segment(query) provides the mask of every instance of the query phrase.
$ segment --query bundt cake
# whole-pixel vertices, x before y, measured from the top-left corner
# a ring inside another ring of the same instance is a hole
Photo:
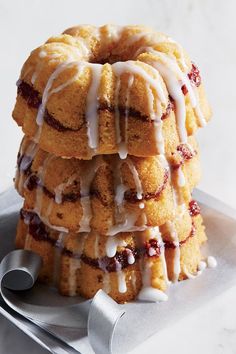
[[[99,28],[88,26],[79,26],[65,31],[61,36],[51,38],[44,44],[33,51],[23,66],[18,84],[18,94],[13,116],[16,121],[23,129],[24,133],[40,145],[42,149],[58,156],[88,159],[95,155],[119,153],[122,159],[128,154],[143,157],[154,156],[166,152],[167,157],[171,157],[171,153],[178,145],[187,143],[187,136],[193,134],[199,126],[203,126],[210,119],[210,109],[206,100],[199,71],[179,45],[167,36],[139,26],[128,26],[124,27],[104,26]]]
[[[15,187],[24,200],[17,229],[16,247],[37,252],[42,258],[43,264],[39,277],[40,281],[57,287],[61,294],[70,296],[80,295],[90,299],[101,288],[119,303],[138,299],[146,301],[166,300],[167,296],[165,292],[169,283],[194,277],[201,273],[201,245],[207,240],[199,207],[196,201],[192,200],[192,192],[200,178],[200,167],[199,148],[194,135],[198,128],[204,126],[211,118],[211,111],[206,99],[200,73],[196,65],[192,63],[182,47],[166,35],[141,26],[120,26],[108,25],[97,27],[85,25],[71,28],[60,35],[51,38],[44,44],[32,52],[23,66],[17,85],[17,96],[13,117],[25,134],[18,154]]]
[[[40,279],[44,282],[57,286],[62,294],[71,296],[79,294],[87,298],[94,296],[98,289],[103,289],[118,302],[129,301],[137,297],[143,285],[151,287],[162,291],[166,289],[169,281],[183,280],[191,274],[196,274],[201,260],[200,246],[206,239],[201,217],[199,213],[199,209],[194,201],[194,212],[190,209],[185,211],[179,210],[173,222],[169,221],[161,227],[151,227],[144,231],[128,232],[119,233],[114,236],[105,236],[95,232],[75,234],[56,231],[45,225],[36,213],[23,209],[21,211],[16,240],[17,247],[32,250],[41,255],[44,265],[40,274]],[[157,291],[155,296],[161,296],[161,292]],[[150,271],[150,278],[146,276]],[[146,284],[149,279],[150,283]]]
[[[198,147],[194,138],[190,137],[188,141],[190,148],[175,151],[175,163],[169,171],[159,155],[145,158],[138,158],[130,155],[125,159],[121,160],[118,155],[109,155],[95,156],[92,160],[64,159],[43,151],[33,142],[26,138],[23,139],[18,157],[18,170],[15,182],[17,190],[25,199],[27,208],[34,210],[47,225],[59,231],[84,232],[92,229],[102,234],[108,234],[112,235],[123,230],[128,231],[145,228],[149,226],[159,226],[174,218],[174,196],[178,197],[181,203],[189,204],[192,190],[199,180],[200,170]]]

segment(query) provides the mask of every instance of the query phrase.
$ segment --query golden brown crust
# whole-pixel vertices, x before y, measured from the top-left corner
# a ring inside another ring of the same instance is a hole
[[[40,280],[57,286],[62,294],[71,296],[78,294],[90,299],[101,288],[105,289],[117,302],[125,302],[136,298],[142,286],[142,274],[144,266],[150,264],[151,270],[151,283],[153,287],[162,290],[166,289],[165,271],[163,267],[163,261],[160,255],[162,244],[156,248],[157,256],[147,256],[149,240],[155,239],[158,232],[155,228],[140,232],[121,233],[116,236],[116,262],[121,262],[122,275],[122,284],[126,284],[127,291],[123,292],[119,278],[120,274],[113,257],[107,257],[107,237],[93,232],[86,234],[63,234],[44,226],[38,217],[31,216],[24,210],[21,217],[26,218],[28,226],[24,223],[24,219],[20,219],[17,230],[16,244],[18,248],[30,249],[42,256],[44,263],[40,275]],[[190,218],[187,211],[178,216],[174,221],[174,226],[179,236],[180,248],[180,269],[179,280],[187,279],[189,273],[195,274],[201,258],[200,246],[206,239],[202,219],[200,215]],[[165,248],[165,257],[169,280],[174,280],[175,275],[174,271],[175,267],[176,249],[169,233],[162,228],[161,233]],[[135,260],[133,264],[127,263],[127,256],[131,250]],[[36,230],[38,226],[40,233]]]
[[[173,202],[174,194],[171,183],[178,193],[179,203],[185,203],[186,205],[190,202],[192,190],[199,180],[200,170],[198,148],[194,139],[190,137],[191,149],[196,154],[186,161],[178,151],[172,154],[173,170],[168,172],[159,157],[138,158],[129,155],[127,159],[122,160],[116,155],[94,157],[92,161],[86,161],[74,159],[63,159],[49,154],[40,149],[25,137],[22,142],[18,158],[18,170],[15,181],[16,188],[25,199],[27,208],[31,210],[35,209],[43,219],[48,219],[49,224],[58,227],[62,227],[74,232],[83,231],[80,227],[84,212],[89,213],[88,209],[84,210],[80,200],[84,195],[80,184],[86,182],[92,170],[92,178],[89,184],[87,192],[90,196],[91,208],[91,218],[90,225],[92,229],[102,234],[106,234],[121,218],[121,222],[127,213],[136,215],[135,225],[139,226],[144,224],[150,226],[158,226],[173,218],[173,212],[174,206]],[[125,190],[124,197],[124,205],[117,218],[116,189],[121,182]],[[185,177],[185,186],[178,187],[178,177],[180,167]],[[116,181],[120,172],[122,178],[122,182]]]
[[[105,26],[100,29],[92,26],[79,26],[68,30],[60,36],[51,38],[43,45],[33,51],[23,66],[20,78],[21,83],[28,85],[41,101],[44,93],[45,103],[45,112],[39,120],[43,123],[40,129],[36,120],[40,102],[37,107],[32,107],[30,96],[24,95],[19,87],[16,103],[13,113],[13,117],[22,128],[25,134],[32,138],[37,138],[41,148],[58,156],[91,159],[92,155],[117,153],[120,149],[117,143],[117,124],[120,128],[122,141],[126,140],[127,149],[129,154],[137,156],[153,156],[161,152],[157,146],[152,109],[156,114],[158,103],[163,121],[162,131],[166,148],[166,155],[170,157],[170,145],[175,148],[181,143],[177,126],[176,106],[172,104],[174,111],[167,109],[170,103],[169,94],[166,85],[157,70],[153,70],[151,60],[156,60],[156,54],[144,52],[149,48],[160,53],[165,54],[175,62],[181,70],[191,71],[191,63],[188,57],[181,47],[162,34],[140,26],[128,26],[119,30],[110,26]],[[89,147],[87,114],[88,110],[87,96],[94,80],[95,65],[100,62],[104,63],[101,68],[101,75],[97,89],[98,145],[96,149]],[[185,97],[186,115],[186,130],[188,135],[192,135],[196,130],[201,125],[187,93]],[[199,106],[206,120],[210,118],[211,112],[205,96],[203,87],[201,83],[196,89],[199,96]],[[153,86],[158,84],[163,96],[162,100],[157,91]],[[117,62],[123,63],[128,67],[121,70]],[[119,112],[121,122],[117,123],[117,112]],[[132,84],[129,88],[129,80],[132,75]],[[149,103],[151,95],[154,103]],[[120,90],[116,99],[118,85]],[[183,69],[183,61],[187,67]],[[91,63],[85,65],[86,60]]]

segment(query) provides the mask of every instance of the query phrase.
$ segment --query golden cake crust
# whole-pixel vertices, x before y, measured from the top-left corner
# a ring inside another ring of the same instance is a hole
[[[25,199],[26,207],[30,210],[35,210],[42,219],[49,225],[60,230],[60,228],[74,232],[82,232],[91,229],[103,234],[114,232],[116,225],[124,223],[126,215],[132,215],[136,218],[130,227],[137,226],[158,226],[174,218],[174,198],[179,198],[178,202],[188,204],[191,199],[192,190],[199,180],[200,176],[199,151],[195,140],[192,136],[188,141],[191,148],[185,147],[186,150],[173,152],[169,171],[159,156],[143,158],[139,158],[129,155],[126,159],[122,160],[116,155],[97,156],[89,161],[74,159],[63,159],[47,153],[40,149],[37,145],[26,138],[23,139],[18,157],[18,170],[16,175],[15,184],[18,191]],[[182,175],[186,184],[182,185],[179,180]]]
[[[142,232],[124,232],[108,238],[95,232],[75,234],[71,233],[61,233],[51,229],[41,222],[36,214],[23,209],[17,230],[16,246],[34,251],[43,258],[43,266],[40,273],[40,281],[55,285],[63,295],[81,295],[87,298],[93,297],[98,290],[102,288],[114,299],[119,302],[125,302],[136,298],[143,284],[143,273],[146,269],[150,269],[151,275],[150,279],[152,287],[165,291],[168,283],[168,279],[173,281],[186,279],[191,274],[195,274],[198,269],[198,265],[202,258],[200,248],[201,244],[206,241],[206,237],[200,214],[191,217],[188,211],[178,212],[172,224],[164,225],[162,229],[150,228]],[[179,256],[173,239],[172,232],[173,228],[177,232],[180,252]],[[176,261],[179,262],[179,273],[176,274]]]
[[[170,150],[185,142],[187,135],[192,135],[200,125],[208,121],[211,115],[198,69],[192,65],[187,55],[181,47],[167,36],[139,26],[129,26],[122,28],[107,26],[99,28],[91,26],[80,26],[68,30],[61,35],[50,39],[43,45],[33,51],[23,66],[18,86],[18,93],[13,115],[14,119],[22,127],[25,134],[38,142],[41,148],[58,156],[88,159],[98,154],[128,153],[135,156],[154,156],[161,153],[162,148],[159,138],[163,136],[166,156],[170,157]],[[170,70],[175,81],[171,88],[157,64],[164,60],[165,67]],[[178,90],[182,90],[182,104],[174,96]],[[178,113],[182,108],[187,112],[181,117]],[[161,56],[172,61],[167,63]],[[194,95],[194,100],[189,99]]]

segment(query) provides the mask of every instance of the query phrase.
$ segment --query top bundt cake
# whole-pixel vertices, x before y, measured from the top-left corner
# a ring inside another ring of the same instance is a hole
[[[18,84],[18,93],[13,116],[28,137],[37,142],[42,149],[61,157],[74,157],[82,159],[91,159],[94,155],[119,153],[121,158],[125,158],[127,153],[136,156],[146,157],[165,153],[167,159],[171,159],[171,151],[181,144],[187,143],[187,136],[192,135],[198,127],[205,125],[211,115],[198,69],[191,61],[181,46],[164,34],[155,32],[146,27],[136,26],[121,27],[108,25],[99,28],[91,26],[79,26],[68,29],[61,35],[51,38],[44,44],[33,51],[23,66]]]

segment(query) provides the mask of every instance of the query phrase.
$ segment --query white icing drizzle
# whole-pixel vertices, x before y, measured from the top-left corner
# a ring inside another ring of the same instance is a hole
[[[62,202],[62,196],[64,191],[67,187],[71,186],[76,179],[77,178],[77,174],[75,173],[69,177],[67,181],[60,184],[54,189],[55,197],[55,201],[57,204],[61,204]]]
[[[206,260],[207,261],[200,261],[198,265],[197,272],[193,274],[188,271],[185,265],[183,267],[183,271],[186,276],[190,279],[193,279],[201,275],[206,268],[214,268],[217,266],[217,262],[215,258],[212,256],[208,256]]]
[[[128,188],[123,184],[121,169],[121,165],[120,161],[115,159],[114,161],[113,170],[114,189],[115,193],[115,224],[108,230],[107,234],[112,236],[120,232],[137,231],[143,231],[147,227],[146,225],[138,226],[135,225],[137,218],[137,213],[127,213],[124,204],[124,196],[125,192]]]
[[[45,175],[47,171],[47,167],[55,157],[52,155],[50,155],[48,154],[42,165],[38,168],[37,176],[39,180],[39,183],[37,183],[36,194],[36,196],[34,210],[38,215],[42,220],[41,214],[42,204],[43,194],[43,190]],[[49,223],[47,220],[47,224]]]
[[[121,159],[125,159],[126,158],[128,153],[127,142],[128,138],[127,140],[128,121],[130,106],[130,90],[133,84],[134,80],[134,76],[132,74],[129,78],[128,83],[126,95],[125,117],[125,122],[124,137],[124,141],[120,141],[120,143],[118,147],[118,153]]]
[[[26,187],[28,181],[28,177],[25,182],[24,184],[24,172],[31,164],[38,150],[38,145],[36,144],[32,141],[31,140],[25,151],[23,152],[22,146],[20,150],[20,153],[21,157],[23,153],[23,155],[22,160],[21,158],[19,169],[17,169],[16,177],[18,180],[18,185],[17,187],[21,195],[23,194],[23,188]]]
[[[59,281],[59,278],[61,262],[61,256],[64,245],[64,241],[66,236],[66,233],[61,232],[59,235],[57,240],[55,244],[54,251],[54,258],[53,277],[53,283],[56,287]]]
[[[106,255],[111,258],[112,257],[114,257],[116,255],[117,249],[118,246],[123,247],[121,246],[125,247],[127,245],[126,242],[118,237],[114,236],[109,236],[111,237],[107,237],[106,248]]]
[[[167,105],[167,99],[165,95],[162,87],[159,79],[158,81],[159,74],[156,70],[152,72],[155,78],[152,77],[144,68],[139,65],[134,61],[127,61],[125,62],[117,62],[112,65],[112,69],[116,76],[115,101],[115,111],[116,125],[117,141],[117,145],[120,146],[121,142],[120,123],[119,102],[120,80],[121,74],[128,73],[132,75],[137,75],[143,78],[147,83],[147,87],[151,87],[156,92],[157,98],[157,104],[158,112],[154,115],[153,109],[153,100],[154,102],[153,94],[151,89],[147,89],[148,94],[150,103],[151,112],[153,112],[151,117],[154,121],[155,130],[159,131],[156,134],[159,145],[159,140],[161,140],[159,130],[162,127],[161,118],[162,114],[161,107],[162,104]],[[129,81],[126,100],[128,106],[130,87],[133,85],[134,77]],[[121,149],[120,154],[121,158],[125,156],[125,155]],[[127,121],[128,113],[128,109],[126,109],[126,123]],[[127,123],[126,128],[127,130]]]
[[[160,246],[160,258],[162,263],[163,275],[166,283],[168,286],[170,282],[168,276],[167,265],[165,255],[165,248],[161,233],[159,227],[154,227],[149,229],[151,230],[150,234],[150,238],[156,238]]]
[[[128,249],[126,249],[126,250],[128,254],[128,264],[131,265],[135,263],[135,258],[132,251]]]
[[[71,61],[68,61],[61,63],[51,75],[48,80],[43,93],[41,106],[40,104],[37,114],[36,121],[38,128],[36,132],[34,137],[32,138],[34,142],[38,143],[40,139],[42,128],[42,127],[44,120],[44,116],[46,109],[46,105],[51,94],[58,92],[75,81],[75,80],[84,68],[84,63],[82,62],[73,62],[71,57]],[[61,73],[65,70],[72,67],[76,66],[78,70],[77,71],[75,75],[66,82],[51,90],[52,87],[54,82]]]
[[[137,220],[137,215],[135,214],[131,214],[131,213],[127,215],[126,214],[126,218],[124,222],[119,224],[117,224],[111,227],[108,232],[107,235],[112,236],[116,235],[117,233],[124,232],[131,232],[140,231],[144,231],[147,227],[146,225],[138,226],[134,225]]]
[[[102,156],[98,156],[100,157],[93,159],[90,164],[87,164],[88,168],[84,168],[83,171],[81,169],[80,178],[80,192],[81,196],[80,201],[83,211],[83,215],[80,221],[80,227],[79,232],[89,232],[90,230],[90,221],[92,217],[91,203],[90,194],[90,187],[93,180],[97,171],[103,162],[103,160]]]
[[[38,216],[45,225],[54,230],[60,232],[69,233],[69,229],[61,226],[52,225],[49,221],[47,217],[42,216],[38,209],[36,207],[32,210],[35,214],[39,215]],[[29,211],[31,211],[30,209]]]
[[[142,279],[143,285],[137,297],[139,300],[143,301],[154,302],[165,301],[169,298],[168,297],[164,292],[151,286],[151,272],[152,262],[148,262],[146,261],[142,266]]]
[[[181,143],[187,143],[187,134],[185,124],[186,119],[186,115],[185,98],[181,88],[184,84],[188,91],[190,101],[201,124],[201,125],[205,125],[205,120],[203,116],[200,108],[198,99],[197,90],[194,90],[188,77],[186,73],[182,72],[180,68],[175,59],[169,57],[166,53],[160,52],[154,50],[150,50],[151,53],[156,55],[159,60],[146,62],[156,68],[161,75],[167,87],[169,94],[173,98],[175,102],[176,114],[177,126]]]
[[[116,270],[118,285],[118,291],[121,293],[126,293],[127,291],[126,277],[124,272],[123,272],[121,268],[121,264],[116,260]]]
[[[90,148],[96,150],[98,146],[99,142],[98,135],[98,107],[99,103],[98,98],[98,93],[100,85],[101,76],[103,65],[99,64],[93,64],[95,63],[86,65],[90,68],[92,77],[91,76],[91,81],[89,89],[87,96],[86,107],[86,115],[85,113],[87,123],[87,127],[88,143]]]
[[[157,150],[159,154],[164,154],[164,149],[165,151],[164,144],[164,140],[162,132],[162,128],[163,124],[161,117],[162,116],[161,111],[161,103],[158,99],[157,101],[156,99],[157,113],[154,112],[154,98],[152,90],[148,84],[147,83],[146,88],[146,89],[148,96],[149,110],[151,119],[154,121],[154,126],[156,142]]]
[[[120,119],[119,102],[119,98],[120,86],[121,82],[120,80],[120,76],[118,76],[116,80],[116,84],[114,94],[115,113],[115,119],[116,137],[116,142],[118,146],[119,147],[121,143],[121,138],[120,123]]]
[[[129,168],[131,172],[135,183],[137,196],[137,199],[141,200],[142,199],[143,191],[141,180],[140,180],[138,172],[133,162],[130,158],[127,158],[126,161],[125,161]]]
[[[137,297],[138,299],[138,300],[150,302],[161,302],[166,301],[168,300],[168,296],[162,291],[158,289],[151,287],[146,286],[141,289]]]
[[[208,268],[215,268],[217,266],[217,262],[215,258],[216,257],[210,256],[208,256],[207,260],[207,264]]]
[[[144,68],[139,65],[134,61],[127,61],[125,62],[117,62],[113,64],[112,63],[112,68],[115,75],[119,78],[122,74],[127,73],[140,76],[152,86],[160,100],[165,104],[167,104],[167,99],[165,95],[161,85],[158,79],[159,74],[156,72],[157,77],[153,78],[148,72],[144,70]]]
[[[80,259],[78,259],[70,257],[69,260],[69,271],[68,278],[69,292],[69,296],[75,296],[77,293],[77,272],[80,267]]]
[[[145,204],[142,202],[143,203],[139,203],[139,207],[140,209],[144,209],[145,208]]]
[[[180,167],[177,170],[177,183],[179,187],[184,187],[186,183],[185,176],[182,169],[182,166],[178,166]]]

